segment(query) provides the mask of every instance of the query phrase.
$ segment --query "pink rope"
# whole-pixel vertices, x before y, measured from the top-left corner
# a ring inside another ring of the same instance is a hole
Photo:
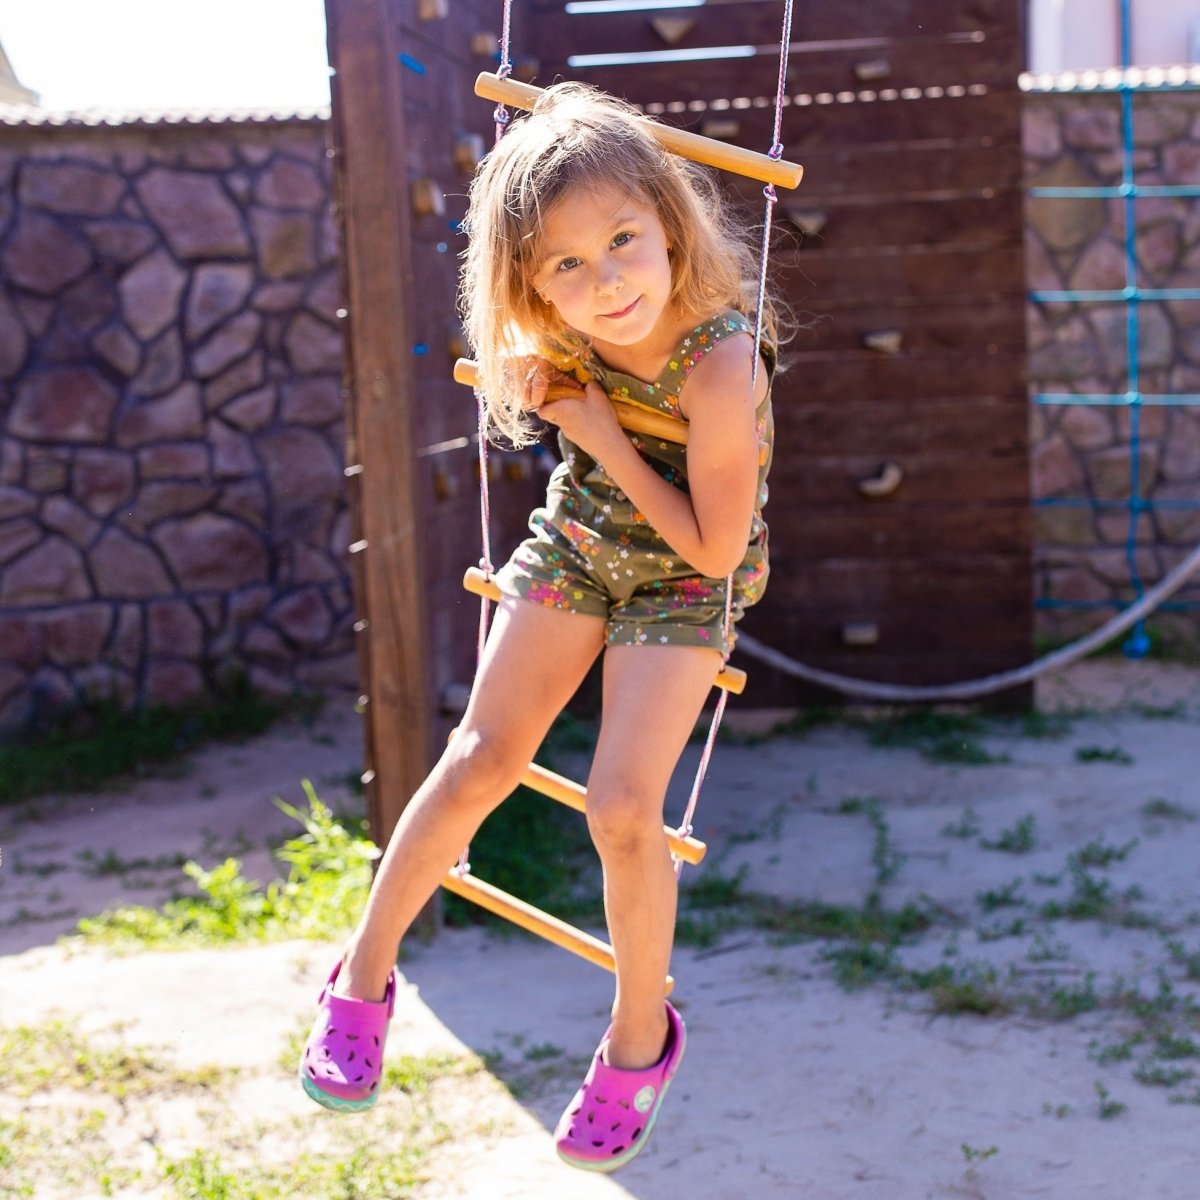
[[[772,183],[764,187],[765,207],[754,329],[754,347],[751,377],[752,394],[756,389],[760,359],[758,348],[761,343],[773,210],[778,198]],[[683,818],[676,831],[677,836],[683,838],[692,835],[694,816],[728,698],[728,691],[723,688],[715,708]],[[784,149],[781,138],[787,66],[793,15],[793,0],[785,0],[772,140],[768,156],[779,161]],[[723,665],[727,663],[732,649],[732,607],[734,576],[732,572],[726,579],[723,624]],[[681,874],[684,860],[672,854],[676,880]]]

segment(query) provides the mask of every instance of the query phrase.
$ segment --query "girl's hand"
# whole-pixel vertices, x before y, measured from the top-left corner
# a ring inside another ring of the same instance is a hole
[[[577,394],[558,397],[560,389],[556,386],[554,399],[544,399],[538,409],[538,415],[561,430],[565,437],[594,459],[603,463],[607,451],[613,444],[613,438],[623,438],[614,409],[603,389],[592,380],[581,389],[575,380],[567,378],[566,382],[578,389]]]
[[[523,380],[524,399],[521,407],[526,411],[538,412],[547,401],[551,387],[559,391],[563,386],[575,389],[582,388],[575,379],[544,359],[531,356],[512,360],[512,369],[517,379]]]

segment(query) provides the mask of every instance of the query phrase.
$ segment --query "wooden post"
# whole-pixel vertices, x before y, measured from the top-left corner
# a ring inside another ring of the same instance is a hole
[[[342,246],[343,293],[347,305],[345,369],[348,383],[348,471],[355,528],[354,554],[361,690],[365,700],[365,773],[371,836],[384,846],[409,798],[427,774],[432,761],[430,684],[427,657],[414,412],[415,393],[408,305],[414,295],[401,70],[389,0],[326,0],[329,59],[332,66],[332,134]]]

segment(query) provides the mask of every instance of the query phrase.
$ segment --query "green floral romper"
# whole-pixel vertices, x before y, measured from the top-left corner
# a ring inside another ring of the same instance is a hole
[[[608,645],[661,644],[710,646],[729,653],[722,639],[726,580],[701,576],[669,547],[597,462],[559,434],[562,459],[549,480],[545,506],[534,510],[529,523],[533,535],[519,546],[497,576],[502,591],[550,607],[604,617]],[[649,384],[611,369],[593,355],[583,364],[610,397],[628,399],[680,419],[679,394],[693,369],[716,344],[733,334],[754,332],[749,318],[731,309],[699,325],[684,338],[658,379]],[[760,447],[757,499],[746,554],[734,575],[733,618],[762,596],[768,575],[767,528],[762,517],[773,444],[773,422],[769,390],[755,413]],[[686,446],[632,433],[628,434],[644,460],[666,480],[686,492]],[[774,350],[764,345],[761,350],[768,373],[774,370]]]

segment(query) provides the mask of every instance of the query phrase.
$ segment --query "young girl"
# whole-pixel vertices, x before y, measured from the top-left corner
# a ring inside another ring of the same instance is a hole
[[[587,821],[603,866],[605,911],[617,969],[612,1022],[555,1132],[559,1155],[574,1166],[613,1171],[642,1150],[684,1050],[684,1022],[664,997],[675,922],[676,884],[662,825],[666,787],[729,647],[723,637],[726,576],[734,575],[733,616],[760,597],[767,575],[764,505],[773,431],[768,393],[775,352],[767,344],[753,389],[754,254],[704,171],[662,149],[634,109],[582,85],[553,85],[487,156],[471,189],[461,296],[469,337],[477,355],[490,424],[518,446],[533,441],[529,412],[557,427],[563,459],[530,523],[532,533],[497,576],[503,593],[465,715],[456,735],[401,817],[377,873],[366,910],[319,999],[319,1012],[299,1069],[307,1094],[328,1108],[360,1110],[376,1100],[399,940],[485,817],[513,790],[559,712],[604,650],[602,719],[588,789]],[[634,400],[687,422],[687,446],[623,432],[608,397]],[[547,403],[548,386],[570,381],[558,368],[570,361],[587,384]]]

